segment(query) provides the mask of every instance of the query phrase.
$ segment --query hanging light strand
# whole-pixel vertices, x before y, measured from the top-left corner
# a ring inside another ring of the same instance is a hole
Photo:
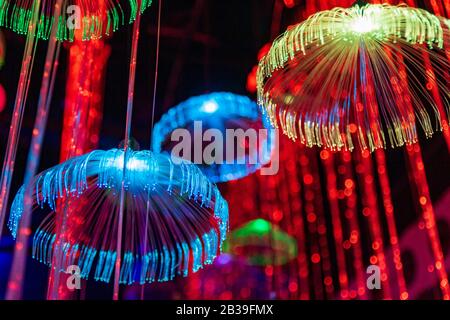
[[[57,29],[54,24],[49,42],[42,80],[35,124],[32,133],[32,137],[25,174],[24,185],[28,186],[31,182],[37,171],[40,159],[41,150],[45,133],[50,105],[53,92],[54,83],[58,65],[60,48],[61,43],[57,41],[56,36]],[[24,201],[24,207],[23,218],[21,222],[15,249],[6,298],[12,300],[16,300],[21,298],[26,265],[26,258],[28,246],[28,239],[31,232],[30,225],[31,223],[32,197],[31,191],[26,193]],[[58,0],[55,4],[55,18],[56,22],[61,14],[61,6],[65,0]]]
[[[136,20],[133,26],[133,32],[129,76],[126,121],[124,147],[124,160],[122,180],[122,184],[120,192],[120,200],[118,222],[118,230],[116,252],[116,257],[114,279],[114,285],[113,300],[119,300],[119,288],[122,252],[123,223],[125,207],[125,186],[127,165],[128,161],[131,135],[131,124],[132,120],[136,71],[137,55],[140,31],[140,15],[136,15]],[[141,0],[138,0],[138,11],[141,7]]]
[[[40,8],[40,0],[36,0],[33,5],[32,16],[28,28],[29,31],[27,35],[17,91],[10,128],[0,181],[0,239],[1,239],[10,191],[18,145],[19,136],[21,128],[23,116],[27,99],[28,90],[33,66],[37,43],[36,32],[36,27],[38,20],[38,16]]]

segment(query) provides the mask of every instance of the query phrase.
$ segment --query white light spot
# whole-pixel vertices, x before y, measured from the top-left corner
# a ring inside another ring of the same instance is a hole
[[[218,102],[212,101],[206,101],[202,106],[202,111],[209,113],[213,113],[217,111],[219,107],[217,103]]]
[[[354,32],[359,33],[367,33],[373,31],[378,28],[377,27],[377,26],[374,22],[367,18],[361,17],[359,17],[352,21],[350,25],[350,29]]]

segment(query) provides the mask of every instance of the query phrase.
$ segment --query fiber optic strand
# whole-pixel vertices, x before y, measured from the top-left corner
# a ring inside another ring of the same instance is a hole
[[[114,285],[113,300],[119,300],[119,288],[121,264],[122,260],[123,223],[125,207],[125,197],[126,189],[125,191],[126,171],[127,165],[129,158],[129,153],[131,134],[131,127],[133,111],[133,106],[135,83],[136,71],[137,55],[140,32],[140,15],[136,15],[136,20],[133,26],[133,31],[130,64],[129,72],[128,95],[127,101],[126,122],[124,144],[124,160],[122,182],[120,192],[120,202],[118,210],[119,215],[118,218],[118,228],[116,252],[116,257],[114,279]],[[138,0],[138,10],[141,10],[142,1]]]
[[[32,137],[25,174],[24,185],[28,186],[37,172],[48,116],[59,59],[60,46],[62,44],[56,40],[56,24],[52,29],[45,62],[35,123],[32,133]],[[31,187],[25,196],[24,205],[23,218],[21,222],[15,248],[12,266],[6,294],[6,298],[10,300],[16,300],[21,299],[26,265],[26,258],[28,250],[28,239],[31,232],[31,213],[33,201]],[[61,8],[65,0],[58,0],[55,4],[55,14],[54,18],[57,22],[61,14]]]
[[[19,136],[26,103],[31,74],[33,66],[37,43],[36,32],[36,26],[38,19],[38,15],[40,8],[40,0],[38,0],[33,3],[32,17],[28,28],[29,30],[26,41],[16,96],[10,128],[4,160],[0,180],[0,239],[2,234],[6,213],[14,167],[18,145]]]

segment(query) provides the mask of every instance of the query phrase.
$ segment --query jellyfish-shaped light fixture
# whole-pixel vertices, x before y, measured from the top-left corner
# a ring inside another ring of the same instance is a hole
[[[349,8],[336,8],[314,14],[305,21],[290,28],[274,42],[269,52],[260,61],[257,74],[258,103],[263,106],[273,124],[280,127],[287,136],[308,146],[319,146],[334,150],[351,150],[355,147],[372,150],[389,146],[394,147],[417,142],[418,138],[416,126],[421,126],[427,138],[447,125],[449,116],[450,94],[448,84],[450,65],[448,56],[449,34],[448,20],[436,16],[424,10],[409,7],[405,5],[393,6],[386,4],[356,4]]]
[[[98,0],[94,1],[86,0],[62,0],[61,14],[58,20],[57,33],[58,40],[65,41],[73,41],[75,37],[75,33],[78,32],[82,35],[83,40],[97,39],[111,34],[117,30],[120,26],[132,22],[136,19],[137,15],[142,13],[152,4],[152,0]],[[27,34],[29,31],[29,25],[37,5],[39,12],[36,37],[43,39],[48,39],[54,22],[54,17],[58,0],[29,0],[25,1],[13,0],[5,0],[0,2],[0,26],[8,28],[20,34]]]
[[[261,114],[259,107],[247,97],[225,92],[217,92],[191,98],[170,109],[155,126],[152,135],[152,147],[157,152],[165,151],[174,153],[178,149],[175,155],[186,159],[197,164],[207,177],[213,182],[224,182],[241,178],[253,173],[270,161],[274,146],[275,132],[267,118]],[[184,154],[177,154],[184,147]]]
[[[263,219],[257,219],[247,223],[235,230],[231,232],[224,244],[224,252],[233,254],[233,255],[246,257],[249,264],[252,265],[264,266],[271,265],[281,266],[296,258],[298,250],[296,240],[278,227]]]
[[[122,149],[114,149],[107,151],[95,151],[69,160],[43,172],[35,177],[31,186],[36,210],[48,206],[51,212],[43,221],[33,237],[33,258],[51,267],[57,241],[63,253],[62,271],[71,265],[80,266],[82,279],[92,277],[96,280],[109,282],[115,266],[118,228],[118,213],[125,157],[126,163],[124,184],[125,192],[125,209],[123,222],[122,261],[120,272],[120,283],[125,284],[169,281],[178,275],[185,276],[200,269],[206,264],[211,264],[221,249],[228,227],[228,206],[216,186],[207,179],[196,166],[183,160],[175,161],[168,156],[147,151],[128,151],[127,157]],[[8,226],[15,238],[23,213],[26,188],[22,185],[13,202]],[[56,235],[56,216],[63,213],[64,207],[73,205],[75,212],[66,223],[66,232],[62,238]]]

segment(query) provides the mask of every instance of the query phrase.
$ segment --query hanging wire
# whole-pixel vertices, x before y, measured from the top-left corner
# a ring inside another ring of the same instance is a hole
[[[152,112],[150,134],[150,150],[152,150],[152,138],[154,123],[155,112],[156,104],[157,84],[158,76],[159,60],[160,42],[161,24],[161,20],[162,0],[159,0],[158,10],[157,27],[157,37],[156,54],[155,65],[154,84],[153,91]],[[150,189],[147,194],[146,212],[145,229],[147,231],[149,223],[150,207]],[[144,301],[145,289],[145,284],[141,285],[140,299]],[[144,253],[147,249],[148,236],[145,232],[144,247]]]
[[[131,133],[131,125],[133,112],[133,108],[135,84],[136,71],[137,55],[140,31],[140,23],[141,19],[140,15],[136,15],[136,20],[133,26],[133,31],[129,78],[126,119],[124,147],[124,158],[123,169],[122,184],[120,192],[120,201],[118,221],[118,229],[116,253],[116,257],[114,279],[114,283],[113,300],[119,300],[119,289],[122,249],[123,222],[125,207],[125,186],[127,165],[129,157],[129,152]],[[141,0],[138,0],[138,11],[141,7]]]
[[[56,38],[57,29],[55,23],[52,30],[46,58],[38,105],[37,112],[30,149],[28,157],[24,181],[24,185],[29,185],[36,173],[38,168],[43,140],[44,139],[50,105],[53,92],[55,77],[57,70],[61,43]],[[31,216],[32,203],[33,203],[31,191],[26,193],[24,201],[24,209],[23,218],[20,225],[20,229],[16,243],[11,271],[6,294],[6,299],[13,300],[21,299],[26,265],[26,257],[28,245],[28,240],[30,233]],[[61,9],[62,5],[65,0],[58,0],[55,4],[55,14],[54,18],[57,22],[61,14]]]

